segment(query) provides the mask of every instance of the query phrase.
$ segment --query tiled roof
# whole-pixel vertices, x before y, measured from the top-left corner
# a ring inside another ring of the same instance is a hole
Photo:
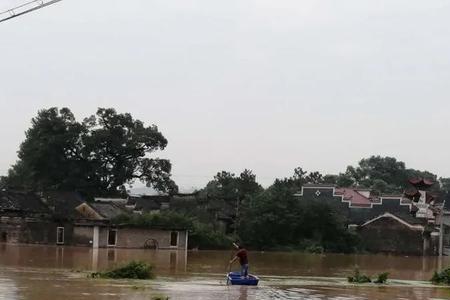
[[[113,203],[96,202],[92,202],[87,204],[93,208],[96,212],[102,216],[107,219],[112,219],[120,215],[125,214],[127,213],[126,209],[118,205]]]
[[[67,217],[76,217],[79,215],[75,209],[76,207],[85,202],[85,198],[77,192],[59,191],[57,192],[49,192],[45,194],[43,198],[44,198],[48,206],[54,208],[54,213],[57,215]]]
[[[135,205],[135,210],[147,212],[154,210],[158,210],[161,208],[161,204],[164,203],[169,203],[170,199],[170,196],[162,195],[161,196],[157,195],[158,196],[148,196],[134,197],[130,197],[127,203],[127,205]]]
[[[48,208],[36,194],[24,192],[8,191],[0,191],[0,211],[10,211],[30,213],[50,213],[50,210]]]
[[[416,218],[408,214],[386,212],[369,220],[368,220],[363,224],[360,226],[365,226],[371,223],[376,220],[381,220],[386,217],[391,217],[399,219],[399,221],[402,221],[412,226],[421,225],[423,226],[427,224],[427,220],[423,219]]]
[[[370,207],[372,203],[370,199],[357,190],[350,188],[338,188],[340,189],[336,189],[336,195],[343,195],[344,200],[349,201],[350,201],[351,205],[353,206]]]
[[[409,182],[410,183],[415,186],[426,187],[431,187],[435,183],[431,180],[423,178],[412,178],[414,179],[410,179]]]

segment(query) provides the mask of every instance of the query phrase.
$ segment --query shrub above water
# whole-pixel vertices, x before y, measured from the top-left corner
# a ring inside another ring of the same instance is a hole
[[[348,282],[351,283],[368,283],[372,282],[371,278],[369,276],[365,275],[361,275],[359,269],[355,269],[354,275],[348,277]]]
[[[110,271],[104,272],[100,272],[92,273],[91,276],[93,278],[99,278],[122,279],[152,279],[155,277],[153,273],[153,268],[151,265],[141,262],[132,261],[128,264],[122,267],[114,269]]]
[[[387,283],[388,278],[389,274],[388,272],[384,272],[379,274],[378,275],[377,280],[374,282],[378,284],[383,284]]]
[[[433,284],[443,284],[450,285],[450,268],[448,268],[440,272],[435,272],[431,280]]]

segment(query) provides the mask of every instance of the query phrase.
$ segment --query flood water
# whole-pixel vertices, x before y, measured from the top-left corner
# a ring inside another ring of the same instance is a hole
[[[256,287],[227,286],[224,275],[228,270],[227,264],[233,252],[229,251],[199,251],[187,252],[181,251],[106,249],[95,250],[87,248],[38,246],[19,246],[0,244],[0,300],[14,300],[22,299],[31,300],[62,299],[66,300],[85,299],[116,299],[143,300],[159,294],[168,296],[172,299],[202,299],[207,300],[230,299],[236,300],[271,299],[409,299],[450,299],[450,289],[433,287],[427,281],[435,270],[450,265],[450,258],[424,257],[411,257],[376,255],[342,255],[332,254],[320,255],[291,252],[287,253],[278,252],[250,253],[251,272],[261,277],[260,285]],[[155,266],[156,280],[149,281],[111,280],[88,279],[87,274],[92,271],[105,270],[114,266],[121,265],[132,260],[140,260],[148,262]],[[352,273],[356,266],[361,272],[373,276],[382,272],[389,272],[392,279],[387,286],[363,285],[349,285],[345,278]]]

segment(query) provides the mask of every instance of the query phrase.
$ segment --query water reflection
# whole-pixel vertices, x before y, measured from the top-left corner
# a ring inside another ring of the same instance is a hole
[[[169,295],[171,300],[184,299],[200,299],[209,300],[228,299],[232,300],[299,299],[332,299],[336,300],[379,299],[450,299],[450,292],[425,286],[419,287],[355,287],[331,278],[326,282],[298,276],[308,276],[343,277],[352,272],[355,265],[367,274],[372,275],[385,271],[391,272],[393,278],[416,280],[428,280],[434,270],[449,265],[449,257],[440,260],[436,257],[408,257],[373,255],[316,255],[297,253],[250,253],[251,271],[259,275],[271,275],[263,278],[259,287],[234,286],[225,286],[224,274],[230,254],[228,251],[199,251],[195,252],[140,250],[75,248],[67,247],[15,246],[0,244],[0,300],[20,300],[64,299],[68,300],[115,299],[140,300],[151,299],[151,294],[157,291]],[[160,279],[150,287],[135,287],[136,283],[85,279],[85,274],[67,272],[67,270],[95,271],[108,269],[132,260],[141,260],[153,264]],[[172,280],[165,280],[163,276],[171,276]]]
[[[15,283],[15,281],[9,278],[4,274],[3,275],[1,271],[0,273],[0,300],[4,300],[19,299],[18,294],[18,289]]]
[[[100,249],[68,247],[28,246],[16,246],[0,244],[0,266],[13,266],[47,268],[59,268],[77,270],[91,270],[95,271],[110,268],[134,260],[141,260],[153,264],[159,274],[170,275],[207,274],[222,274],[226,272],[230,254],[228,251],[196,251],[190,252],[182,251],[156,250]],[[250,256],[251,272],[261,275],[280,276],[311,276],[344,277],[352,273],[356,266],[362,271],[372,276],[382,272],[389,272],[392,278],[410,280],[428,280],[436,270],[444,268],[450,265],[450,258],[426,257],[415,257],[380,255],[345,255],[335,254],[319,255],[299,253],[269,253],[251,252]]]
[[[245,286],[241,286],[240,289],[240,295],[238,299],[239,300],[248,300],[248,288],[250,287]]]

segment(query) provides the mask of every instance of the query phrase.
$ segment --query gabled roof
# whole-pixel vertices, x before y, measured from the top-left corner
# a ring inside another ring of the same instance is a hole
[[[126,209],[114,203],[93,202],[92,203],[88,203],[89,206],[95,210],[98,214],[107,219],[112,219],[120,215],[128,213]]]
[[[97,220],[110,220],[119,216],[119,215],[126,214],[129,212],[125,208],[118,205],[114,203],[92,202],[88,203],[89,202],[85,202],[74,208],[80,215],[82,219]]]
[[[360,227],[364,227],[369,225],[375,222],[376,221],[381,220],[384,218],[388,218],[393,219],[402,224],[414,230],[423,230],[424,228],[424,221],[413,217],[409,215],[399,215],[387,212],[385,212],[385,213],[369,220],[364,223],[364,224],[360,225]]]

